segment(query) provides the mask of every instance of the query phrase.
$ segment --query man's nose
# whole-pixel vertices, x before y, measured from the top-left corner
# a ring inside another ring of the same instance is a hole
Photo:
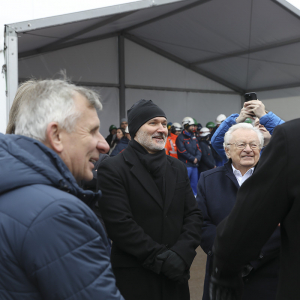
[[[252,149],[249,144],[246,144],[246,148],[245,146],[244,151],[248,152],[252,151]]]
[[[99,136],[97,144],[97,146],[96,146],[99,152],[104,154],[108,152],[110,148],[104,137],[100,134],[100,133],[99,131]]]
[[[164,124],[159,124],[159,127],[157,131],[162,132],[168,131],[167,130],[166,126],[162,125]]]

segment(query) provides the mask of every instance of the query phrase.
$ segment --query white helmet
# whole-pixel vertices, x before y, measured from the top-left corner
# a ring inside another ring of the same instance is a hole
[[[189,117],[185,117],[182,121],[182,126],[186,125],[186,124],[190,125],[194,125],[194,121],[193,118]]]
[[[208,135],[209,133],[210,135],[210,130],[206,127],[202,127],[200,131],[200,137],[204,137]]]
[[[223,114],[221,114],[217,116],[216,120],[216,124],[219,125],[226,119],[226,116]]]
[[[171,128],[174,127],[175,131],[181,131],[182,129],[181,125],[179,123],[175,122],[174,122],[171,127]]]

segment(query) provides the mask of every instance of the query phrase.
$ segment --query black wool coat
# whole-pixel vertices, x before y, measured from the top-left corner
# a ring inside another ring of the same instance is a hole
[[[299,277],[300,263],[300,170],[300,158],[299,154],[300,142],[300,119],[296,119],[276,127],[270,142],[264,150],[254,173],[241,187],[237,195],[237,201],[230,215],[217,227],[217,234],[214,246],[215,250],[214,264],[224,274],[229,271],[238,273],[244,264],[258,255],[260,249],[280,222],[281,236],[281,249],[279,279],[277,295],[277,300],[286,300],[299,299],[300,291]]]
[[[103,195],[99,204],[109,237],[113,240],[111,260],[118,287],[126,300],[164,300],[168,299],[177,300],[189,300],[189,293],[188,282],[181,284],[169,279],[160,272],[162,261],[156,259],[157,255],[169,249],[177,253],[184,261],[189,269],[196,254],[195,250],[200,243],[200,236],[202,221],[201,213],[197,206],[189,181],[186,168],[183,163],[172,157],[167,156],[166,180],[166,195],[164,200],[150,174],[142,164],[130,144],[122,153],[103,162],[99,168],[98,173],[101,179],[100,186]]]

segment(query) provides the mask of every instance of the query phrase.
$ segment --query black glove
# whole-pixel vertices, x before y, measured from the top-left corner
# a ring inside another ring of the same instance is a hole
[[[220,274],[222,273],[217,271],[219,270],[216,267],[211,276],[209,286],[209,292],[210,300],[240,300],[242,295],[242,293],[243,283],[241,274]]]
[[[162,267],[161,272],[170,279],[176,281],[180,281],[189,276],[190,275],[185,272],[187,271],[187,267],[185,263],[181,257],[171,250],[168,250],[158,255],[157,258],[159,260],[163,260],[164,262]],[[187,280],[189,279],[184,279]]]

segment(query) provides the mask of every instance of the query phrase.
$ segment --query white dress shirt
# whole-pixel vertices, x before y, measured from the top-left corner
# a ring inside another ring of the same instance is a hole
[[[240,187],[244,182],[247,179],[253,174],[254,168],[255,167],[250,168],[243,176],[239,170],[237,170],[232,164],[233,173],[235,176],[239,184]]]

